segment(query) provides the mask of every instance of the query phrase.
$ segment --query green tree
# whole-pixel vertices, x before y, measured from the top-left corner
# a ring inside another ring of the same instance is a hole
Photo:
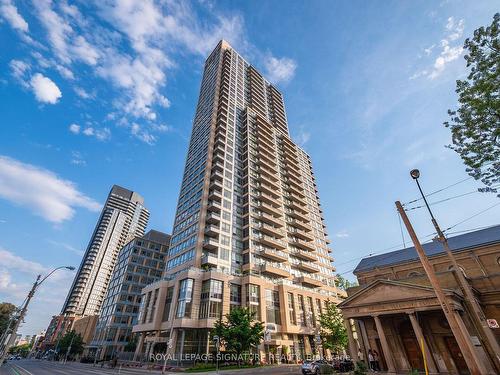
[[[66,333],[61,339],[59,345],[59,352],[61,356],[65,356],[71,344],[71,348],[69,354],[70,357],[77,355],[82,353],[84,349],[84,344],[81,335],[72,330],[72,331]]]
[[[9,349],[9,353],[17,355],[19,355],[22,357],[26,357],[29,353],[31,349],[31,344],[29,343],[25,343],[25,344],[14,346]]]
[[[499,38],[500,30],[500,13],[494,15],[492,24],[487,27],[481,27],[474,31],[473,37],[465,40],[464,45],[466,66],[470,70],[466,80],[456,80],[456,91],[459,105],[457,109],[448,111],[450,119],[443,124],[451,129],[452,137],[452,144],[447,146],[458,153],[467,167],[466,171],[477,180],[481,180],[486,186],[479,191],[497,192],[496,185],[500,180],[500,42]]]
[[[133,352],[136,350],[137,340],[137,336],[134,335],[127,343],[124,348],[124,351],[127,352]]]
[[[346,348],[348,339],[346,330],[343,321],[343,317],[340,310],[338,308],[335,303],[328,301],[326,311],[320,315],[319,321],[321,329],[321,336],[323,340],[323,344],[324,348],[332,350],[334,352],[338,352]]]
[[[16,306],[10,303],[6,302],[2,302],[1,304],[0,302],[0,335],[4,333],[4,332],[7,328],[9,321],[13,314],[16,310]]]
[[[219,336],[221,343],[227,351],[233,351],[238,357],[243,353],[248,352],[252,346],[258,346],[264,335],[264,323],[259,321],[255,320],[255,314],[247,308],[235,308],[225,315],[225,319],[221,318],[214,323],[214,327],[211,332],[212,337],[216,335]]]
[[[350,281],[339,274],[337,274],[336,277],[336,286],[345,291],[346,290],[351,287],[355,286],[358,284],[355,282],[350,282]]]

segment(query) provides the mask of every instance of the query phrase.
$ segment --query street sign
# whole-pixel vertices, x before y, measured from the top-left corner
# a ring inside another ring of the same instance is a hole
[[[500,327],[496,319],[487,319],[487,321],[489,328],[500,328]]]

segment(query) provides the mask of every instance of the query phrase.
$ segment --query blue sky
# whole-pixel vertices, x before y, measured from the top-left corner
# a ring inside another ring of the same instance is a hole
[[[394,200],[409,201],[418,194],[407,172],[413,167],[421,168],[423,187],[429,192],[467,178],[459,157],[444,147],[450,140],[449,131],[442,126],[447,110],[456,104],[455,79],[465,76],[462,42],[477,26],[489,24],[499,4],[494,1],[378,1],[212,2],[134,1],[66,2],[0,0],[0,261],[0,300],[21,303],[35,276],[59,265],[78,265],[97,218],[98,212],[112,184],[120,184],[142,194],[151,213],[150,228],[170,232],[205,58],[221,37],[226,39],[284,92],[291,134],[312,157],[338,271],[349,277],[359,258],[402,243]],[[46,328],[51,315],[59,312],[74,274],[61,271],[37,293],[21,333],[31,333]],[[499,202],[493,195],[474,193],[434,206],[436,216],[445,229]],[[453,232],[499,223],[499,205],[454,228]],[[475,190],[480,185],[470,179],[431,197],[433,201]],[[417,231],[423,237],[432,232],[432,226],[422,209],[410,212]]]

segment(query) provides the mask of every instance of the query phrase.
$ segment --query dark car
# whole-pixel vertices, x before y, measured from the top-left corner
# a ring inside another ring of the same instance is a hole
[[[324,360],[317,360],[315,361],[304,361],[304,362],[301,369],[303,374],[304,375],[315,374],[313,375],[330,374],[334,372],[334,370],[333,366],[326,361]]]

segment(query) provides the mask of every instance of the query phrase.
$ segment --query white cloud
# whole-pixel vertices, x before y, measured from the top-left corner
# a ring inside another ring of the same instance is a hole
[[[69,126],[70,133],[71,131],[74,134],[79,134],[81,129],[80,125],[74,123]]]
[[[0,15],[9,23],[11,27],[15,29],[25,33],[29,31],[29,26],[25,19],[20,15],[16,6],[9,0],[0,0]]]
[[[310,140],[311,134],[311,133],[305,130],[303,126],[302,125],[299,129],[299,132],[294,136],[295,140],[300,147],[304,147],[309,140]]]
[[[286,82],[290,81],[293,77],[295,73],[297,67],[297,63],[292,59],[284,57],[282,58],[277,58],[271,55],[268,55],[264,62],[264,66],[266,73],[266,77],[273,83]]]
[[[12,76],[25,88],[29,88],[29,83],[25,80],[27,80],[27,76],[31,68],[30,65],[23,61],[14,59],[10,61],[9,66],[10,67]]]
[[[450,47],[448,40],[443,40],[441,44],[442,50],[440,54],[436,59],[434,63],[433,69],[428,75],[430,79],[434,79],[438,77],[445,69],[447,64],[457,59],[463,52],[462,46]]]
[[[85,99],[93,99],[95,95],[92,93],[87,92],[86,90],[80,87],[74,87],[74,90],[75,92],[80,98]]]
[[[462,37],[464,30],[464,21],[465,20],[461,19],[457,22],[455,21],[454,17],[449,17],[447,21],[446,28],[446,30],[450,32],[447,39],[450,41],[454,41]]]
[[[81,153],[77,151],[72,151],[72,157],[70,161],[72,165],[85,166],[87,165],[86,161]]]
[[[340,238],[348,238],[349,236],[349,232],[348,234],[347,230],[342,230],[338,232],[335,235],[335,237]]]
[[[63,77],[70,80],[74,80],[75,79],[74,75],[72,71],[66,67],[62,65],[56,65],[56,68],[57,70],[61,75]]]
[[[35,274],[43,273],[47,271],[46,267],[45,267],[38,263],[31,261],[25,259],[7,250],[0,247],[0,258],[2,261],[3,266],[11,270],[16,270],[24,273]]]
[[[441,48],[438,56],[434,58],[434,62],[432,68],[424,69],[416,72],[409,77],[410,81],[422,77],[426,77],[432,80],[437,78],[442,74],[449,63],[459,58],[463,52],[463,47],[459,44],[455,45],[451,45],[451,43],[457,41],[463,36],[464,28],[464,20],[455,21],[454,17],[448,17],[445,29],[445,35],[439,44]],[[434,44],[428,48],[424,49],[425,55],[430,56],[437,45]]]
[[[131,129],[131,134],[136,138],[150,145],[156,144],[155,143],[157,139],[157,138],[148,131],[142,128],[139,124],[135,123],[134,122],[131,126],[130,131]]]
[[[35,214],[53,223],[59,223],[71,219],[75,212],[75,207],[81,207],[93,211],[98,211],[100,208],[100,204],[79,191],[73,182],[62,179],[52,172],[35,166],[30,164],[23,163],[5,156],[0,156],[0,197],[18,205],[27,207]]]
[[[64,242],[60,242],[49,239],[46,240],[52,245],[63,248],[77,255],[82,256],[84,255],[84,251],[80,249],[78,249],[71,245]]]
[[[76,60],[81,61],[90,65],[95,65],[99,57],[99,51],[87,41],[84,36],[77,34],[73,29],[70,23],[53,9],[51,0],[37,0],[34,4],[40,21],[47,31],[49,43],[58,59],[65,64],[69,64]]]
[[[110,129],[105,127],[105,128],[100,129],[89,126],[84,129],[83,129],[81,133],[87,136],[91,137],[95,137],[97,140],[101,141],[105,141],[111,138],[111,133]]]
[[[46,77],[39,73],[36,73],[32,78],[30,82],[32,88],[36,98],[40,102],[52,104],[56,104],[62,96],[61,92],[57,85],[50,79]]]

